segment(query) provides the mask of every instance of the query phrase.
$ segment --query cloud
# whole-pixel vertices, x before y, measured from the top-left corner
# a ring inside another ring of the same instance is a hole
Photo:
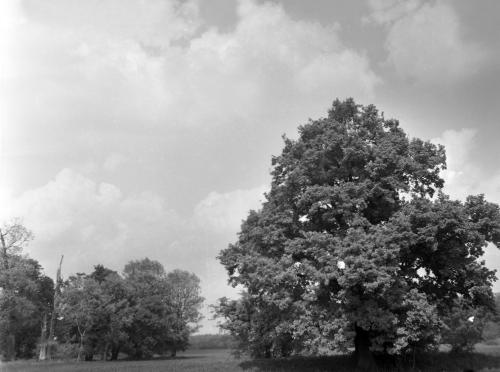
[[[459,130],[447,130],[438,138],[431,139],[432,143],[441,144],[445,146],[447,158],[447,169],[441,173],[445,181],[444,191],[454,197],[463,200],[469,195],[484,194],[490,202],[500,203],[500,172],[487,172],[482,165],[477,163],[473,155],[478,151],[478,134],[477,130],[468,128],[463,128]]]
[[[79,2],[55,0],[50,2],[26,1],[17,13],[22,22],[11,22],[10,43],[0,51],[0,56],[11,61],[4,69],[4,74],[10,78],[2,83],[4,91],[0,98],[8,104],[8,117],[14,124],[12,138],[24,128],[38,126],[64,128],[71,124],[82,142],[92,136],[92,130],[102,131],[105,127],[119,127],[123,129],[150,124],[175,127],[186,125],[243,125],[267,118],[269,124],[278,116],[289,120],[289,113],[301,113],[304,118],[316,112],[322,114],[332,99],[339,96],[373,97],[375,87],[381,81],[372,70],[367,56],[346,47],[340,40],[337,27],[292,19],[280,5],[246,0],[238,1],[238,21],[233,32],[223,33],[214,28],[203,28],[196,1],[157,0],[145,3],[139,0],[127,2],[126,6],[115,0]],[[42,129],[36,129],[36,135],[43,136]]]
[[[476,43],[464,40],[461,30],[460,19],[450,3],[445,1],[427,2],[416,0],[407,1],[397,0],[370,0],[369,4],[374,12],[368,19],[387,26],[386,48],[388,53],[387,63],[393,67],[400,76],[426,83],[439,83],[460,80],[478,72],[486,56],[486,52]]]
[[[125,196],[117,186],[105,182],[98,183],[70,169],[64,169],[52,180],[43,186],[26,192],[11,201],[12,211],[23,218],[25,225],[34,232],[35,238],[29,249],[33,256],[39,258],[44,267],[53,269],[57,257],[61,254],[65,254],[65,268],[69,273],[78,270],[90,270],[95,263],[102,263],[119,270],[129,259],[142,257],[147,252],[162,258],[176,255],[175,251],[169,251],[170,247],[187,229],[183,220],[165,206],[161,198],[151,193],[144,193],[133,196]]]
[[[225,193],[211,192],[202,200],[197,204],[194,210],[194,216],[200,225],[218,232],[223,232],[236,233],[239,229],[243,220],[247,217],[248,213],[251,209],[259,210],[264,200],[264,192],[269,189],[265,186],[260,186],[252,189],[240,189]]]
[[[363,20],[365,22],[374,21],[381,24],[389,23],[397,20],[405,16],[409,13],[417,10],[420,5],[421,0],[409,0],[405,1],[395,0],[368,0],[369,7],[373,10],[369,17],[364,17]]]
[[[469,161],[470,157],[474,150],[476,130],[468,128],[464,128],[459,130],[447,130],[438,138],[431,139],[433,143],[442,145],[446,148],[447,168],[441,174],[445,182],[445,191],[456,198],[463,199],[472,192],[478,179],[478,173],[477,168]]]

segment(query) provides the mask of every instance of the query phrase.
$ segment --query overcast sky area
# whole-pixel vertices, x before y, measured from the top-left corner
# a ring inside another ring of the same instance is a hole
[[[359,104],[374,104],[389,118],[397,118],[410,135],[446,145],[448,160],[445,192],[460,200],[469,194],[485,193],[488,200],[500,203],[500,122],[500,1],[494,0],[469,1],[379,0],[340,1],[176,0],[1,0],[0,7],[0,216],[3,221],[19,216],[36,237],[25,251],[43,265],[46,274],[54,277],[60,254],[64,254],[63,277],[78,272],[90,272],[98,262],[120,272],[127,261],[147,257],[160,261],[168,271],[178,268],[191,271],[200,277],[207,306],[223,296],[235,296],[237,292],[227,285],[227,275],[216,259],[218,252],[236,239],[237,232],[249,209],[258,209],[270,182],[271,156],[281,153],[283,133],[296,138],[296,128],[310,119],[324,117],[334,98],[354,97]],[[484,257],[489,268],[500,269],[500,250],[489,246]],[[207,308],[201,333],[218,332]]]

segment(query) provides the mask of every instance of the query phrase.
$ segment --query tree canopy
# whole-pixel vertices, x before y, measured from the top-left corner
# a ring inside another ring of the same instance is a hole
[[[454,314],[461,313],[480,318],[495,309],[491,287],[496,275],[480,259],[488,243],[500,245],[500,214],[498,205],[486,201],[483,195],[469,196],[464,202],[451,199],[441,191],[444,183],[439,173],[446,167],[445,148],[417,138],[410,139],[396,120],[384,118],[373,105],[362,106],[349,99],[344,101],[335,100],[327,116],[299,127],[299,138],[294,140],[285,137],[282,153],[272,159],[272,184],[261,209],[250,213],[242,225],[237,241],[222,251],[218,257],[227,270],[231,285],[245,287],[245,292],[239,300],[221,299],[216,312],[227,319],[223,325],[240,341],[240,348],[260,356],[286,355],[296,352],[319,354],[355,346],[359,369],[369,370],[373,365],[371,351],[394,354],[435,347],[442,337],[446,337]]]
[[[188,345],[189,335],[195,330],[200,317],[199,312],[203,299],[200,295],[199,279],[196,275],[178,269],[167,274],[161,262],[145,258],[140,260],[131,261],[124,266],[123,276],[101,265],[96,265],[93,272],[88,275],[82,273],[69,277],[62,288],[59,307],[60,316],[59,329],[60,341],[67,344],[78,345],[78,359],[92,360],[95,354],[101,354],[101,359],[116,359],[120,351],[138,359],[168,352],[174,355],[179,350],[185,350]]]
[[[20,356],[26,358],[34,356],[41,323],[44,315],[49,313],[52,305],[53,280],[43,274],[42,269],[38,262],[23,254],[23,250],[32,238],[32,233],[23,226],[20,221],[14,221],[9,224],[5,224],[0,230],[1,249],[0,260],[0,355],[3,355],[3,359],[10,360]]]
[[[58,270],[57,287],[49,277],[45,276],[39,263],[21,252],[33,235],[18,221],[0,227],[0,359],[33,358],[40,349],[39,359],[75,357],[79,360],[92,360],[96,354],[100,354],[102,360],[118,358],[119,353],[124,353],[134,358],[150,357],[156,354],[162,355],[168,352],[175,355],[178,350],[185,350],[189,344],[189,337],[197,328],[197,324],[201,318],[200,309],[204,299],[200,295],[200,280],[195,274],[180,270],[167,273],[160,262],[146,258],[129,262],[124,268],[122,275],[98,263],[91,274],[77,273],[63,281]]]

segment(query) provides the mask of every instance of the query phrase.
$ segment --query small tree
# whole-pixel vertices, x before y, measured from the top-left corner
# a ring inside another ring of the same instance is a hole
[[[189,335],[198,329],[197,325],[202,318],[200,313],[200,309],[204,299],[200,294],[200,280],[195,274],[180,270],[175,270],[167,274],[168,291],[167,296],[170,309],[173,316],[172,320],[171,335],[169,338],[169,347],[171,351],[171,355],[175,356],[178,350],[185,350],[189,343]]]
[[[103,293],[97,282],[84,274],[78,274],[75,276],[71,276],[63,289],[60,297],[59,312],[61,318],[71,325],[75,331],[79,346],[77,360],[80,361],[85,351],[91,351],[90,346],[87,342],[90,333],[93,327],[97,325],[102,318],[102,311]],[[84,359],[91,360],[91,353]]]
[[[104,347],[101,351],[104,360],[109,350],[111,360],[116,360],[120,351],[126,343],[128,339],[126,328],[130,326],[132,320],[130,316],[131,290],[124,279],[114,272],[108,272],[100,283],[104,295],[103,310],[104,318],[102,327],[105,331],[101,341],[104,342]]]
[[[226,300],[220,302],[219,313],[226,316],[225,328],[231,330],[253,350],[266,339],[271,343],[263,348],[263,353],[279,354],[283,344],[293,346],[295,352],[317,352],[326,348],[341,349],[354,343],[358,370],[374,370],[372,352],[401,353],[436,345],[442,324],[460,298],[472,309],[486,312],[493,308],[492,283],[496,276],[479,260],[487,243],[500,244],[500,213],[497,205],[487,202],[483,196],[469,196],[465,203],[450,200],[441,190],[444,184],[438,173],[445,168],[445,148],[417,139],[409,139],[396,120],[386,120],[373,105],[363,107],[349,99],[343,102],[336,100],[326,117],[299,127],[299,139],[287,139],[281,155],[273,158],[271,189],[260,211],[251,211],[241,228],[237,242],[221,252],[219,258],[227,270],[230,284],[246,287],[247,294],[241,301],[241,306]],[[273,328],[265,328],[262,318],[272,319]]]
[[[162,264],[157,261],[146,259],[129,262],[124,269],[124,277],[130,289],[130,305],[128,312],[131,322],[126,328],[128,339],[126,347],[127,352],[137,359],[150,356],[156,353],[161,354],[167,351],[171,330],[173,315],[169,310],[168,289],[165,271]]]

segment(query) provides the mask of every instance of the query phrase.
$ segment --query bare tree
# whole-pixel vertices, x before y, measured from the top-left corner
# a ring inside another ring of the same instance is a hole
[[[45,312],[43,319],[41,338],[41,343],[40,347],[39,360],[51,360],[52,356],[52,344],[54,340],[54,334],[55,322],[57,314],[57,302],[60,291],[60,286],[62,281],[61,274],[61,268],[64,256],[62,254],[60,261],[57,272],[56,277],[56,281],[53,298],[53,306],[50,321],[49,331],[49,335],[47,339],[47,315]]]

